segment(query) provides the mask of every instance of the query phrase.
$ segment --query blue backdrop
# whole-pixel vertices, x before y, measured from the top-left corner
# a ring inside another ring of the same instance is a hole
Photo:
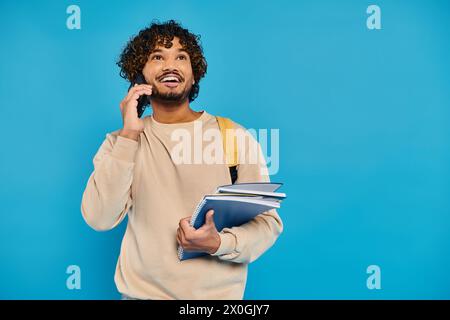
[[[279,212],[286,228],[275,246],[250,266],[245,299],[437,299],[450,298],[450,113],[450,6],[448,1],[192,1],[2,1],[0,7],[1,49],[0,53],[2,141],[1,162],[0,299],[118,299],[113,276],[125,223],[106,233],[95,232],[85,224],[80,211],[82,193],[93,167],[92,158],[108,132],[120,129],[122,122],[119,107],[128,85],[119,75],[115,62],[127,40],[154,19],[176,19],[193,32],[200,34],[208,64],[208,73],[201,83],[200,95],[192,105],[193,109],[229,117],[249,128],[280,128],[280,171],[270,179],[284,183],[283,191],[289,195]],[[381,30],[371,30],[366,26],[367,6],[377,4],[381,10]],[[81,290],[69,290],[66,286],[68,265],[78,265],[81,270]],[[68,5],[77,4],[81,10],[81,29],[69,30],[66,25]],[[381,267],[381,289],[370,290],[366,284],[370,264]]]

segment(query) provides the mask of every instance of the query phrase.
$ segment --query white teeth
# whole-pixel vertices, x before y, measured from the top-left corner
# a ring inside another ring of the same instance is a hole
[[[177,78],[173,76],[169,76],[164,78],[160,81],[162,82],[174,80],[178,82],[179,81],[178,78]]]

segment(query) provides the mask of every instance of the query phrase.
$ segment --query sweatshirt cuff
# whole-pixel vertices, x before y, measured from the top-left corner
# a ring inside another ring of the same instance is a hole
[[[138,149],[138,141],[120,136],[118,135],[115,143],[112,150],[111,155],[116,158],[122,160],[130,162],[134,162],[137,149]]]
[[[213,256],[218,256],[231,253],[235,250],[236,243],[236,239],[234,235],[231,233],[222,231],[219,234],[221,242],[219,247],[217,251],[216,252],[211,254]]]

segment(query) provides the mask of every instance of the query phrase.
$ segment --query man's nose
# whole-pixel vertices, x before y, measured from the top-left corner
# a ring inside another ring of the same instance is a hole
[[[173,59],[166,59],[164,63],[163,68],[166,70],[174,70],[178,69],[176,67],[176,61]]]

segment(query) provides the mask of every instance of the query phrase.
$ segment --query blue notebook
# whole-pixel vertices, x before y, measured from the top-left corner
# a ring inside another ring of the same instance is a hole
[[[224,228],[230,228],[235,226],[239,226],[253,219],[259,214],[272,209],[280,208],[280,201],[286,197],[285,193],[274,192],[282,185],[279,183],[242,183],[222,186],[217,189],[215,194],[205,195],[196,208],[191,218],[190,225],[197,229],[201,227],[205,222],[205,218],[206,214],[210,209],[214,209],[214,220],[216,227],[219,232]],[[202,256],[208,255],[208,253],[187,251],[180,246],[178,248],[178,256],[181,261]]]

